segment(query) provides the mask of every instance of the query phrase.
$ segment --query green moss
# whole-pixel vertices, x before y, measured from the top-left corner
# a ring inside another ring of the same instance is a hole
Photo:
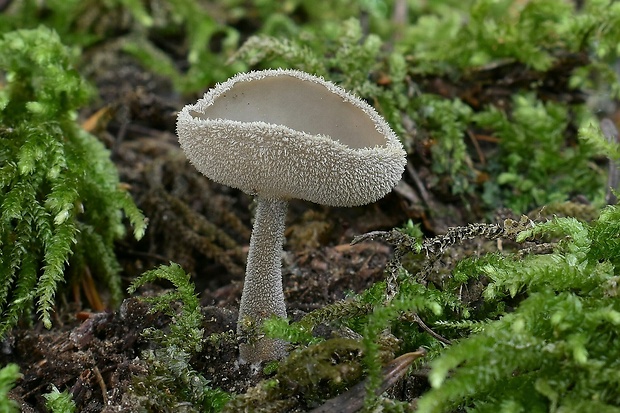
[[[232,397],[222,390],[210,387],[207,379],[190,365],[190,359],[202,350],[203,330],[201,326],[203,318],[195,288],[189,277],[179,265],[172,263],[168,266],[161,266],[156,269],[146,272],[134,281],[129,289],[132,294],[139,287],[157,280],[167,280],[174,286],[173,290],[159,296],[142,298],[152,306],[151,313],[160,312],[172,318],[172,322],[167,330],[151,328],[146,329],[142,334],[152,342],[154,348],[144,351],[141,357],[148,372],[142,377],[136,377],[135,384],[130,392],[129,397],[141,408],[150,411],[175,411],[181,408],[188,412],[218,412]]]
[[[226,54],[214,49],[222,48],[230,54],[237,45],[239,33],[214,16],[213,9],[221,6],[204,5],[191,0],[155,0],[148,8],[143,2],[135,0],[112,0],[103,2],[96,0],[54,0],[43,3],[29,0],[12,3],[0,17],[0,33],[13,29],[33,28],[42,23],[53,28],[67,44],[86,48],[96,43],[122,36],[123,50],[135,56],[150,70],[170,78],[177,89],[185,92],[198,90],[214,82],[223,80],[237,71],[244,70],[243,66],[236,64],[226,65]],[[161,34],[183,37],[189,69],[185,73],[178,69],[176,62],[151,39]],[[218,47],[210,48],[209,43],[217,43]],[[228,6],[222,10],[228,11]]]
[[[472,163],[467,150],[466,140],[464,138],[472,116],[472,109],[458,99],[446,99],[430,94],[423,94],[417,98],[412,106],[415,111],[412,117],[423,130],[429,131],[428,139],[432,142],[431,151],[433,158],[432,171],[439,177],[449,175],[452,181],[451,185],[453,194],[459,194],[471,192],[471,184],[475,177],[475,172],[471,167]]]
[[[520,233],[517,240],[535,239],[544,236],[560,239],[552,253],[529,255],[522,259],[512,256],[480,263],[478,270],[491,281],[484,294],[487,298],[525,296],[515,310],[484,326],[446,350],[432,364],[430,379],[433,389],[420,400],[419,407],[422,412],[448,412],[460,405],[469,406],[472,411],[497,411],[508,405],[515,411],[561,411],[578,407],[578,411],[611,410],[620,407],[616,360],[620,350],[617,333],[620,322],[620,306],[616,289],[620,222],[620,210],[614,206],[604,210],[596,221],[589,224],[570,218],[557,218],[534,226]]]
[[[17,402],[8,398],[8,392],[15,386],[15,382],[20,378],[19,367],[15,364],[8,364],[1,369],[0,370],[0,411],[8,413],[16,413],[20,411],[19,406]]]
[[[604,193],[604,176],[597,170],[590,166],[595,153],[590,146],[576,143],[570,131],[580,128],[591,121],[584,107],[574,107],[570,109],[564,104],[552,102],[543,103],[531,94],[513,96],[511,113],[509,114],[494,107],[490,107],[474,116],[473,120],[479,128],[492,131],[499,140],[499,157],[495,161],[491,159],[489,169],[495,171],[496,178],[488,182],[486,195],[490,197],[486,201],[492,204],[502,203],[515,211],[523,212],[532,207],[563,201],[578,188],[580,194],[592,200],[602,201]]]
[[[109,159],[109,153],[98,140],[81,129],[76,122],[76,111],[90,96],[90,88],[72,67],[74,51],[62,45],[57,35],[46,28],[9,32],[0,38],[0,70],[6,82],[0,89],[0,170],[0,307],[2,314],[0,321],[0,337],[16,323],[21,314],[30,310],[34,301],[45,326],[51,327],[50,317],[59,283],[69,278],[78,279],[87,271],[106,284],[116,301],[121,297],[119,269],[113,250],[113,241],[125,235],[123,212],[134,227],[134,236],[139,239],[144,233],[146,222],[126,191],[121,188],[116,168]]]
[[[262,412],[280,412],[303,406],[315,406],[322,401],[338,394],[360,380],[364,370],[362,360],[363,346],[359,341],[350,339],[334,338],[294,351],[284,360],[279,364],[276,374],[271,378],[263,381],[243,395],[238,396],[225,406],[223,412],[234,412],[254,410],[259,405]]]
[[[599,57],[606,57],[618,53],[617,46],[620,33],[617,28],[620,10],[617,4],[603,0],[587,1],[582,9],[578,10],[574,3],[558,0],[539,0],[524,2],[517,2],[510,0],[478,0],[468,2],[470,7],[451,8],[445,7],[420,17],[416,23],[408,29],[405,44],[412,49],[416,57],[417,71],[428,73],[449,72],[457,75],[469,69],[505,59],[515,60],[538,71],[547,71],[560,57],[559,50],[573,53],[591,46]]]
[[[76,410],[76,406],[70,393],[67,391],[60,392],[53,384],[52,389],[50,393],[44,394],[43,396],[46,400],[46,407],[53,413],[74,413]]]

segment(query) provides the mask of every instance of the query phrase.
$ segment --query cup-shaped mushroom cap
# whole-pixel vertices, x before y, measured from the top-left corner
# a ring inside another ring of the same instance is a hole
[[[177,130],[181,147],[192,164],[201,172],[214,181],[268,198],[288,199],[295,198],[331,206],[353,206],[374,202],[390,191],[400,179],[406,162],[406,154],[398,138],[383,118],[367,103],[330,82],[300,71],[276,69],[239,74],[210,90],[195,104],[185,106],[178,115]]]

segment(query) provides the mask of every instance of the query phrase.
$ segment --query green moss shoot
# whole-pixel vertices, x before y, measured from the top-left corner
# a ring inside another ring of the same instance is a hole
[[[5,83],[0,86],[0,222],[0,336],[4,335],[34,304],[45,326],[50,328],[55,296],[60,284],[69,279],[78,280],[87,271],[107,286],[113,298],[118,301],[122,296],[118,263],[114,254],[113,242],[124,236],[123,213],[134,227],[134,237],[141,238],[147,222],[126,191],[121,188],[117,171],[103,144],[80,128],[76,121],[76,111],[90,96],[90,88],[72,66],[76,51],[64,46],[53,31],[41,27],[35,30],[24,30],[7,33],[0,38],[0,71]]]

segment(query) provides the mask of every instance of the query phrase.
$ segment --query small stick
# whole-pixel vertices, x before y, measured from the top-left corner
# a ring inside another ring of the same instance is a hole
[[[417,313],[410,312],[403,315],[402,318],[403,319],[410,322],[414,322],[420,326],[426,332],[439,341],[447,345],[451,345],[452,343],[450,340],[433,331],[433,330],[424,323]]]
[[[93,367],[93,371],[96,377],[98,383],[101,389],[102,393],[103,402],[104,406],[107,406],[108,402],[107,387],[102,376],[100,371],[96,365]]]

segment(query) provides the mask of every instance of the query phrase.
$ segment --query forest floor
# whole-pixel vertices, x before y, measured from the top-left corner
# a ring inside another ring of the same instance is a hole
[[[125,184],[149,221],[147,235],[139,242],[128,236],[117,245],[117,254],[122,265],[125,286],[144,271],[172,261],[180,264],[196,284],[204,314],[204,335],[235,331],[251,225],[252,198],[242,192],[213,183],[199,173],[188,163],[179,147],[175,133],[176,112],[187,103],[174,93],[166,80],[142,69],[135,61],[112,46],[91,51],[82,70],[99,89],[99,99],[81,113],[82,125],[106,144]],[[80,285],[69,285],[62,294],[52,329],[46,331],[41,324],[19,326],[1,343],[0,364],[17,363],[23,376],[10,394],[21,406],[23,412],[46,412],[44,394],[49,392],[52,384],[71,393],[80,413],[127,411],[125,395],[146,371],[139,354],[151,345],[141,334],[146,327],[164,328],[171,318],[149,312],[149,306],[139,298],[159,293],[170,286],[158,285],[140,289],[136,295],[115,306],[106,305],[106,293],[87,281]],[[388,230],[402,225],[410,218],[423,223],[427,233],[439,233],[450,225],[464,224],[467,213],[450,199],[445,202],[433,199],[434,206],[446,211],[442,219],[426,217],[413,188],[402,182],[397,190],[375,204],[353,208],[331,208],[299,201],[291,202],[288,215],[283,273],[284,289],[289,316],[297,320],[306,313],[360,292],[384,278],[385,265],[391,256],[391,247],[377,241],[350,245],[354,236],[377,230]],[[207,342],[202,351],[191,363],[213,386],[232,393],[241,393],[261,378],[237,363],[237,346],[220,346]],[[432,175],[428,170],[418,167],[416,180]],[[91,298],[92,294],[101,296],[103,307]],[[428,203],[433,195],[424,194]]]
[[[98,88],[99,98],[80,114],[83,127],[104,142],[120,172],[120,178],[150,222],[145,237],[137,242],[130,235],[118,243],[116,251],[123,268],[122,276],[126,287],[141,273],[172,261],[178,263],[192,278],[202,306],[204,337],[235,331],[251,228],[252,198],[244,193],[209,181],[190,165],[179,147],[175,133],[176,113],[186,104],[194,102],[200,96],[182,97],[175,93],[169,81],[145,70],[114,43],[88,50],[81,72]],[[367,242],[351,245],[353,237],[372,231],[401,227],[410,219],[419,224],[427,237],[444,233],[448,227],[481,221],[483,217],[476,200],[451,195],[449,186],[433,175],[427,155],[429,150],[421,139],[405,172],[405,178],[393,192],[375,204],[352,208],[332,208],[299,201],[291,201],[287,221],[285,253],[282,267],[285,297],[290,319],[297,320],[307,313],[361,292],[385,278],[384,269],[392,255],[391,246],[380,242]],[[60,297],[53,328],[47,331],[41,324],[19,326],[1,343],[0,364],[17,363],[23,376],[9,395],[21,404],[22,412],[46,412],[44,395],[52,384],[71,393],[79,412],[129,412],[127,394],[147,371],[140,354],[153,346],[142,334],[145,328],[165,329],[171,317],[149,313],[149,306],[140,299],[160,293],[171,285],[149,285],[116,305],[107,304],[106,292],[87,279],[80,285],[67,285]],[[211,386],[231,393],[242,394],[262,377],[237,363],[238,349],[236,345],[220,345],[205,339],[203,350],[192,359],[192,367],[209,380]],[[492,156],[495,142],[477,142],[476,151]],[[442,90],[446,85],[436,84],[433,89]],[[104,304],[97,304],[97,294]]]

